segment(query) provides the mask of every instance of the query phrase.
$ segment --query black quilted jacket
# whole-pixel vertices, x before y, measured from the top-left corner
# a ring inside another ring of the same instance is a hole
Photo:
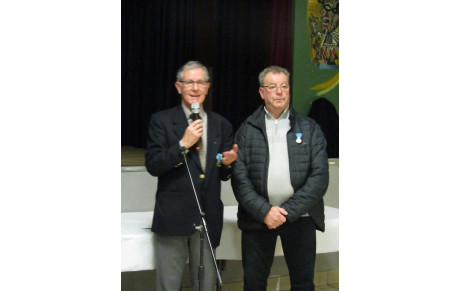
[[[289,119],[291,127],[286,136],[288,145],[291,183],[295,191],[292,197],[280,206],[288,212],[287,220],[292,223],[305,213],[309,214],[313,220],[318,230],[324,231],[325,227],[324,218],[324,204],[323,197],[326,192],[329,180],[328,165],[328,159],[326,149],[326,140],[317,123],[310,118],[296,113],[291,106]],[[239,147],[238,158],[233,167],[232,186],[236,198],[239,203],[238,212],[238,227],[243,230],[269,230],[263,222],[266,214],[272,206],[268,201],[267,188],[268,164],[270,159],[265,126],[264,107],[263,105],[244,121],[236,133],[235,140]],[[299,145],[296,141],[296,133],[302,133],[302,141]]]

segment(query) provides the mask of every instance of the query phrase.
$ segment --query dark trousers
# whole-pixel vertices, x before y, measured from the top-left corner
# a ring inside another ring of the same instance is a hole
[[[267,281],[273,261],[275,248],[278,235],[280,236],[285,259],[288,267],[290,278],[291,290],[314,291],[314,272],[316,252],[316,228],[311,218],[307,217],[302,217],[292,223],[287,222],[277,229],[264,231],[242,231],[242,259],[244,271],[244,290],[249,291],[265,291],[267,286]]]

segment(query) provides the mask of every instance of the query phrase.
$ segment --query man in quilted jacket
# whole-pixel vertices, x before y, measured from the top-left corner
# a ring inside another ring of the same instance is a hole
[[[323,196],[326,192],[329,180],[326,140],[318,124],[308,117],[295,112],[290,104],[289,72],[282,67],[272,66],[263,70],[259,76],[259,93],[264,102],[257,110],[242,123],[236,134],[235,143],[239,146],[238,158],[233,167],[232,186],[235,196],[239,203],[238,210],[238,226],[242,231],[242,253],[244,273],[244,290],[266,290],[268,277],[273,260],[277,237],[280,236],[285,259],[288,266],[292,290],[314,290],[314,271],[316,252],[316,230],[325,231]]]

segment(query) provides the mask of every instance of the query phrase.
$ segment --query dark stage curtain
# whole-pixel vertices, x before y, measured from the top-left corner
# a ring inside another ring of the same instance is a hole
[[[262,102],[258,92],[259,86],[258,75],[269,63],[271,20],[271,1],[262,0],[258,1],[216,1],[214,3],[215,14],[213,40],[214,38],[215,59],[213,101],[214,109],[225,117],[233,124],[235,131],[238,127]]]
[[[147,136],[148,122],[152,113],[168,108],[180,103],[180,97],[174,87],[175,77],[178,68],[189,60],[199,60],[211,70],[211,90],[206,105],[211,109],[227,118],[233,125],[235,130],[262,102],[258,92],[258,74],[266,67],[273,64],[280,65],[290,69],[292,38],[291,17],[292,1],[242,0],[226,1],[222,0],[168,1],[148,1],[122,0],[122,19],[121,23],[122,43],[122,77],[121,99],[122,145],[145,147]],[[289,44],[281,44],[277,42],[289,42]]]
[[[174,86],[177,69],[187,61],[195,58],[194,47],[193,14],[195,1],[191,0],[187,1],[172,0],[164,1],[147,1],[123,0],[121,10],[121,32],[122,36],[121,51],[122,60],[121,93],[121,99],[122,145],[128,145],[136,147],[145,147],[147,138],[148,122],[152,113],[179,104],[180,99]]]
[[[293,38],[292,23],[292,1],[278,0],[273,0],[273,9],[271,34],[270,55],[270,65],[277,65],[286,68],[290,72],[292,72],[292,42]]]

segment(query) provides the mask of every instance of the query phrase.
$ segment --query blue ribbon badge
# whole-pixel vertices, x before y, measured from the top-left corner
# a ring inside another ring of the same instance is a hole
[[[296,141],[299,145],[302,141],[301,138],[302,137],[302,133],[296,133],[297,138]]]
[[[222,155],[223,154],[219,153],[216,155],[217,163],[217,167],[221,167],[222,163],[221,160],[222,162]]]

